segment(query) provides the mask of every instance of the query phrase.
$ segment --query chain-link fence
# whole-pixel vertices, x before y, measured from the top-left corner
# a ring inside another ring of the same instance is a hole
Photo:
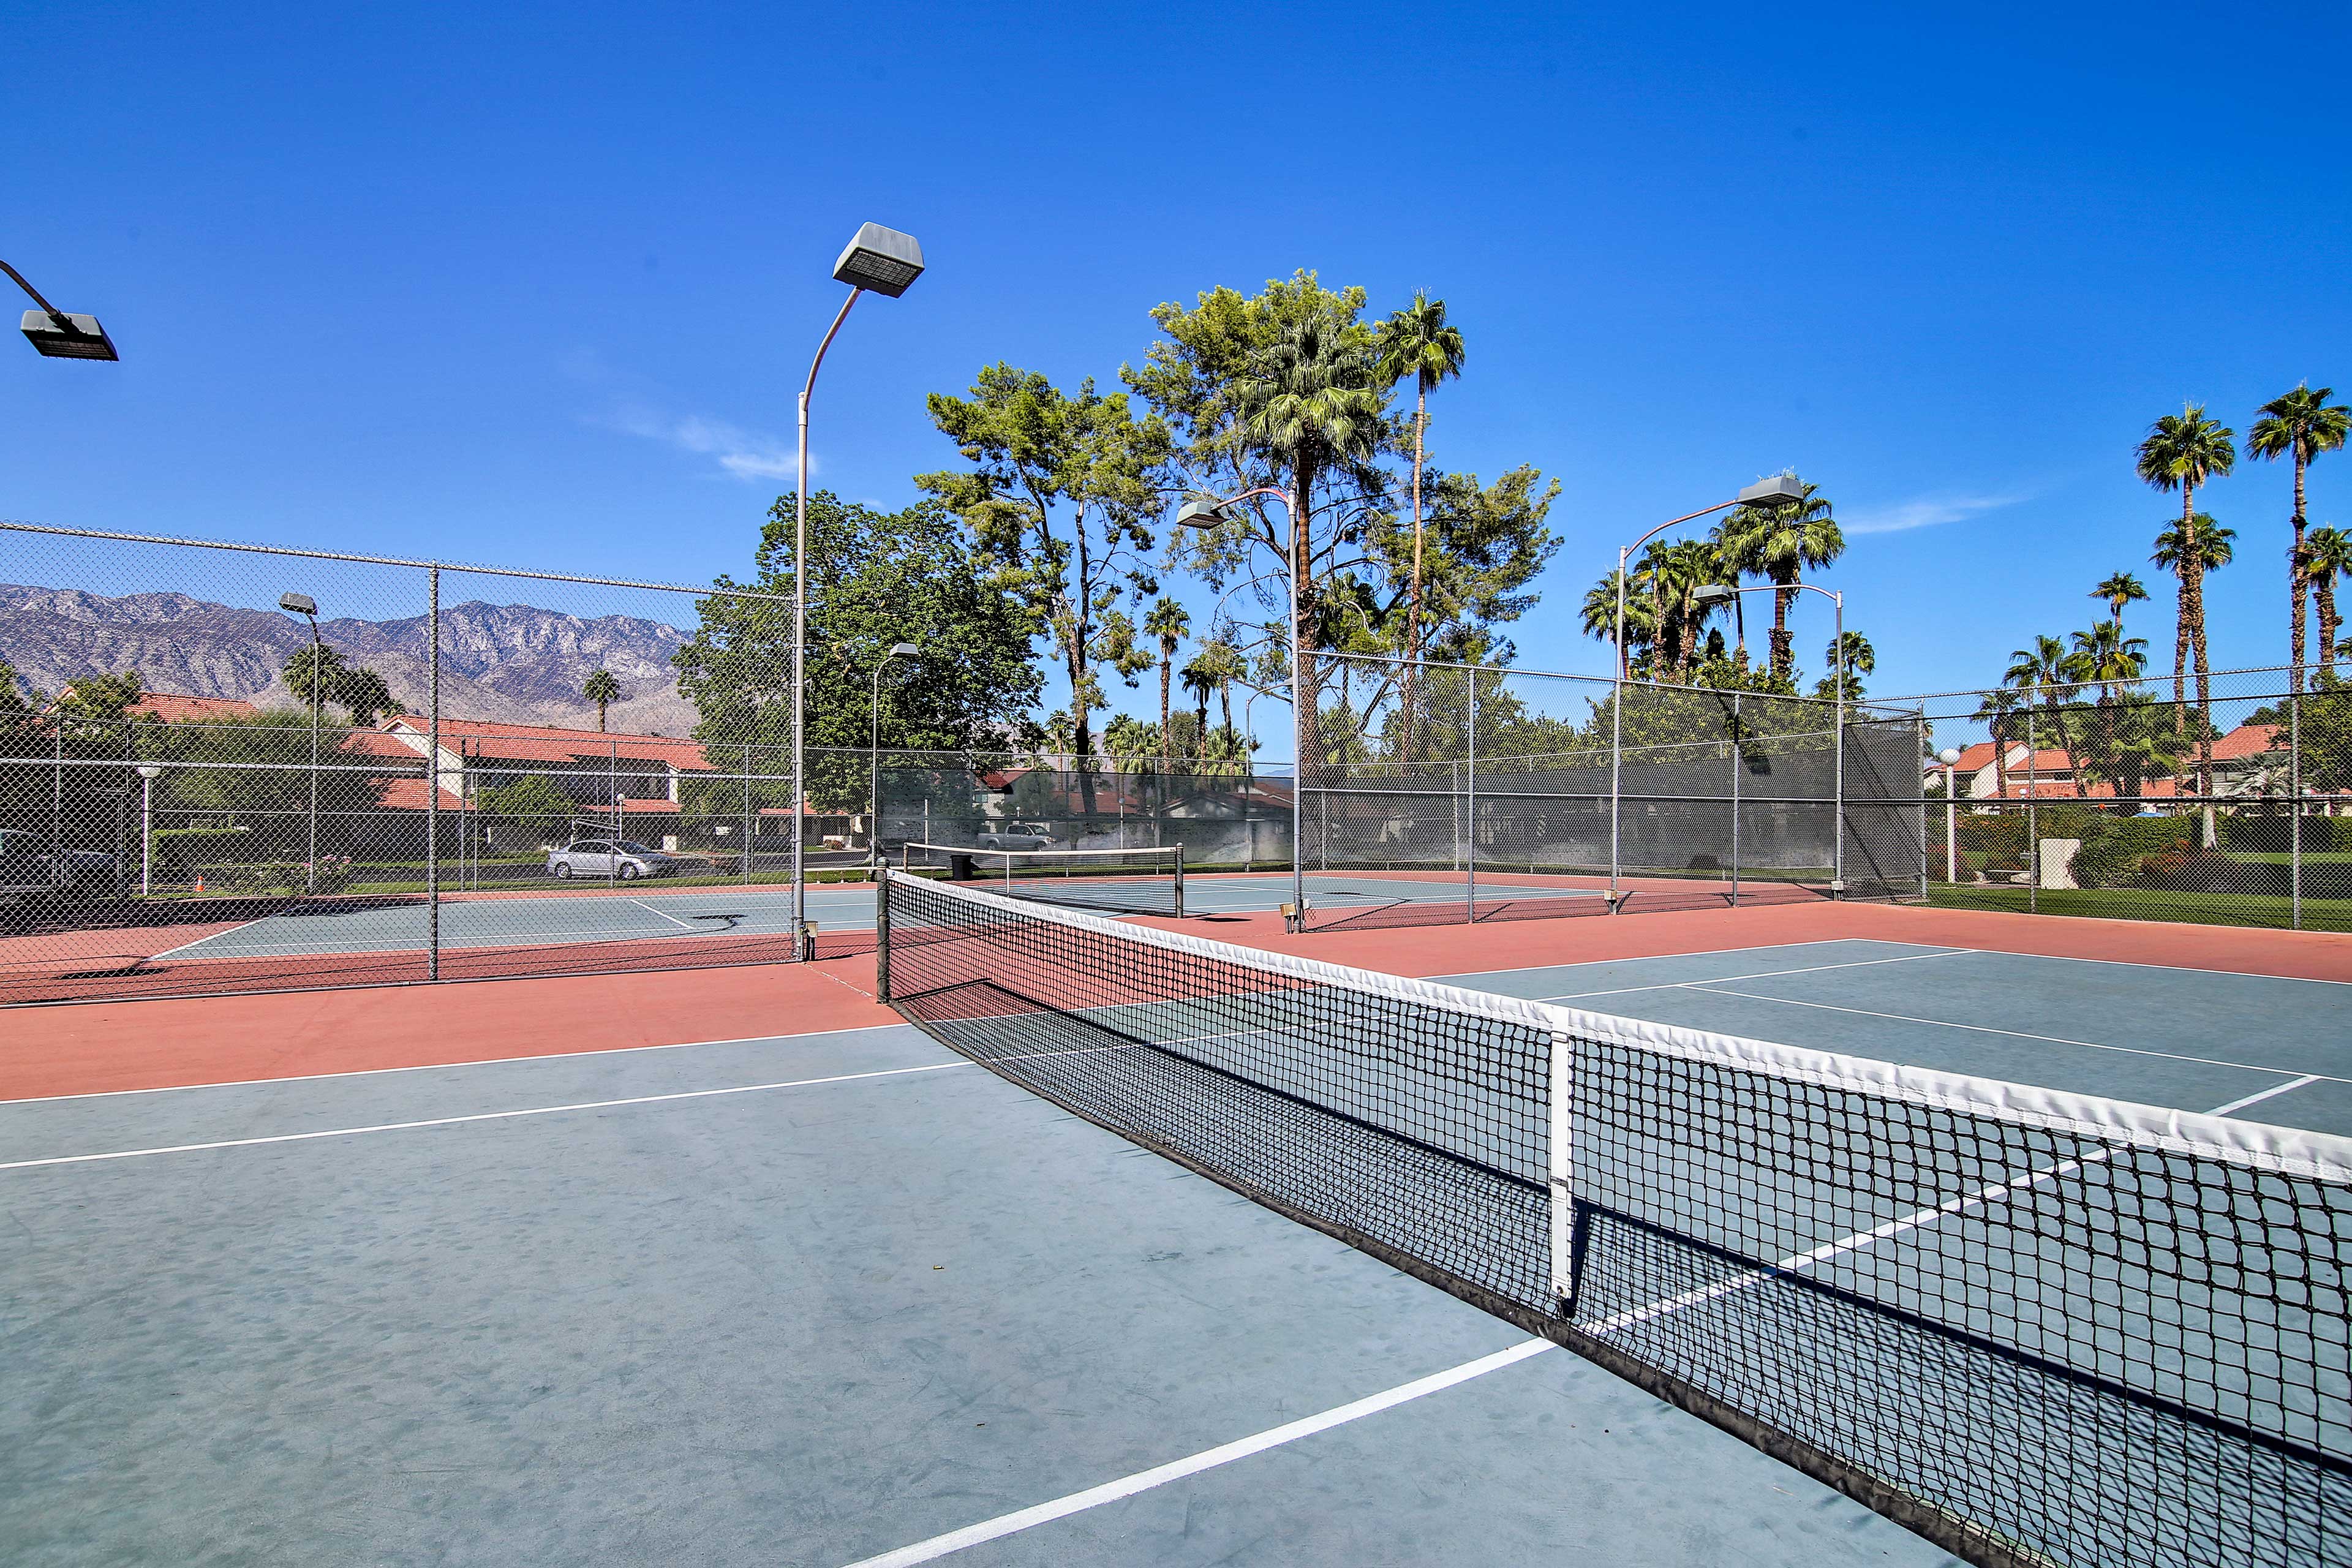
[[[1926,889],[1922,808],[1914,779],[1921,743],[1920,715],[1901,708],[1454,665],[1317,654],[1318,712],[1301,802],[1307,926],[1312,929],[1732,906],[1834,896],[1918,898]]]
[[[2321,665],[2300,693],[2285,669],[2235,670],[2184,679],[2093,680],[1924,697],[1939,754],[1923,762],[1932,902],[1963,908],[2297,929],[2352,931],[2352,683]]]

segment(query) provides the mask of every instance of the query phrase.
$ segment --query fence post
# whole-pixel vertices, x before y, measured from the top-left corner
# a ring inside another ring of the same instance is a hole
[[[2026,731],[2028,744],[2026,802],[2027,843],[2024,861],[2028,877],[2029,912],[2038,912],[2038,889],[2042,868],[2035,784],[2035,763],[2039,747],[2030,690],[2027,696]]]
[[[1463,856],[1465,871],[1465,923],[1476,922],[1476,888],[1475,868],[1478,834],[1475,798],[1475,770],[1478,710],[1478,668],[1475,666],[1468,670],[1468,732],[1465,751]]]
[[[1736,908],[1739,902],[1740,827],[1742,777],[1745,770],[1741,721],[1740,694],[1735,690],[1733,696],[1730,754],[1731,771],[1730,881],[1730,904]]]
[[[2290,827],[2290,885],[2291,929],[2302,930],[2302,885],[2300,731],[2300,689],[2291,691],[2289,698],[2290,735],[2290,784],[2288,810]]]
[[[441,695],[440,691],[441,653],[439,643],[440,568],[436,564],[428,566],[428,735],[426,808],[427,838],[426,867],[428,925],[428,979],[440,979],[440,868],[438,850],[438,815]]]
[[[877,863],[876,869],[876,911],[877,953],[876,961],[877,999],[887,1005],[891,999],[889,963],[890,947],[888,908],[888,887],[890,872],[887,865]]]
[[[743,810],[741,830],[742,856],[741,877],[747,888],[751,880],[755,820],[753,816],[751,782],[752,749],[750,742],[743,744],[741,763]]]

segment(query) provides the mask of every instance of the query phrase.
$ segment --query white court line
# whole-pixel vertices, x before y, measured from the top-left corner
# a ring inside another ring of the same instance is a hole
[[[914,1027],[902,1022],[793,1034],[598,1048],[513,1057],[284,1076],[256,1079],[232,1080],[0,1100],[0,1108],[84,1100],[151,1095],[207,1089],[272,1086],[331,1079],[603,1057],[714,1047],[816,1040],[837,1035]]]
[[[2206,1114],[2229,1115],[2265,1100],[2294,1090],[2323,1079],[2323,1075],[2306,1074],[2289,1082],[2277,1085],[2218,1107]],[[2326,1081],[2345,1081],[2341,1079],[2328,1079]]]
[[[545,1116],[569,1112],[656,1104],[942,1071],[971,1067],[973,1063],[961,1058],[950,1062],[818,1078],[539,1107],[293,1133],[0,1163],[0,1171],[98,1163],[158,1155],[299,1142],[324,1139]]]
[[[1535,998],[1538,1003],[1553,1003],[1640,993],[1663,989],[1685,988],[1732,982],[1913,962],[1926,959],[1975,955],[1976,950],[1952,949],[1907,954],[1888,958],[1863,960],[1733,975],[1706,980],[1667,982]]]
[[[630,897],[625,900],[683,929],[690,931],[699,929],[664,911],[655,908],[641,898]]]
[[[1684,952],[1634,955],[1613,959],[1598,959],[1555,964],[1522,964],[1486,971],[1454,972],[1446,974],[1423,977],[1440,982],[1503,974],[1541,973],[1558,969],[1592,967],[1606,963],[1649,962],[1655,959],[1724,956],[1814,945],[1838,945],[1853,943],[1879,946],[1922,947],[1929,944],[1857,937],[1841,937],[1763,944],[1748,944],[1733,948]],[[1916,953],[1906,956],[1937,956],[1941,954]],[[1954,953],[1979,950],[1951,949]]]
[[[163,952],[142,958],[138,962],[146,963],[184,952],[205,943],[261,924],[275,916],[266,916],[256,919],[233,922],[224,931],[213,932]]]
[[[1682,988],[1765,1002],[2037,1041],[2284,1076],[2293,1076],[2298,1070],[2144,1047],[2137,1047],[1982,1026],[1731,990],[1716,982],[1685,982]],[[2351,1079],[2325,1074],[2310,1074],[2303,1081],[2352,1082]]]
[[[1555,1348],[1548,1340],[1529,1340],[1497,1352],[1316,1415],[1087,1489],[858,1561],[848,1568],[907,1568],[1146,1491],[1354,1421],[1461,1384]]]

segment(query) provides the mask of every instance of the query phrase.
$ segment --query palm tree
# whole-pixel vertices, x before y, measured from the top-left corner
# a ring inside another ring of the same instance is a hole
[[[1234,683],[1245,678],[1247,671],[1246,660],[1235,643],[1230,627],[1221,628],[1196,658],[1214,684],[1220,705],[1222,731],[1229,737],[1234,734],[1231,701],[1231,690]]]
[[[1216,689],[1218,679],[1217,668],[1208,648],[1202,648],[1181,668],[1179,678],[1188,692],[1195,700],[1196,732],[1202,739],[1204,755],[1207,732],[1207,712],[1210,695]]]
[[[331,644],[307,642],[287,655],[279,676],[289,691],[307,708],[315,710],[336,699],[349,674],[344,658]]]
[[[2130,603],[2147,601],[2149,596],[2146,587],[2136,575],[2126,571],[2116,571],[2094,587],[2089,596],[2105,603],[2110,610],[2111,618],[2119,628],[2124,609]]]
[[[1238,390],[1243,433],[1288,478],[1291,518],[1290,570],[1303,625],[1313,626],[1318,608],[1310,542],[1312,504],[1318,479],[1333,468],[1370,462],[1383,433],[1383,401],[1367,337],[1326,314],[1297,321],[1257,356],[1249,377]],[[1301,779],[1319,757],[1319,680],[1316,659],[1302,656],[1296,674]]]
[[[1596,640],[1612,641],[1615,639],[1619,587],[1617,572],[1612,571],[1587,593],[1580,608],[1580,625],[1585,635]],[[1648,645],[1654,631],[1654,621],[1649,602],[1635,593],[1636,583],[1630,577],[1626,584],[1625,612],[1625,648],[1617,649],[1620,679],[1629,676],[1631,648]]]
[[[1992,743],[1996,781],[1996,799],[2006,799],[2008,784],[2007,755],[2012,738],[2011,732],[2020,700],[2017,693],[2005,688],[1983,692],[1974,719],[1986,724]]]
[[[2333,680],[2336,634],[2341,625],[2336,604],[2336,580],[2339,574],[2352,575],[2352,532],[2330,525],[2311,530],[2307,542],[2305,563],[2318,621],[2320,669],[2327,679]]]
[[[2066,755],[2068,771],[2077,797],[2084,794],[2079,761],[2074,753],[2063,703],[2074,693],[2068,652],[2062,638],[2038,635],[2032,648],[2014,650],[2003,681],[2023,696],[2025,707],[2031,708],[2037,689],[2051,721],[2057,749]]]
[[[2074,679],[2100,684],[2102,704],[2110,700],[2115,685],[2137,680],[2146,668],[2147,640],[2124,637],[2119,619],[2095,623],[2089,630],[2071,633],[2074,647],[2067,659]]]
[[[1785,682],[1793,676],[1793,638],[1786,622],[1805,571],[1827,566],[1843,552],[1843,532],[1833,518],[1832,502],[1817,495],[1817,487],[1807,484],[1799,500],[1771,507],[1740,507],[1727,515],[1721,529],[1721,552],[1727,568],[1739,575],[1758,575],[1776,585],[1769,664],[1773,677]]]
[[[2289,457],[2294,464],[2293,538],[2289,553],[2291,586],[2291,663],[2294,690],[2302,689],[2305,648],[2305,594],[2308,567],[2305,533],[2305,472],[2311,461],[2322,453],[2342,448],[2352,431],[2352,408],[2326,403],[2333,388],[2312,389],[2307,382],[2263,405],[2248,432],[2247,453],[2268,461]]]
[[[2233,431],[2205,416],[2203,405],[2189,403],[2180,416],[2162,416],[2153,424],[2136,452],[2136,471],[2141,479],[2162,491],[2179,490],[2182,497],[2181,522],[2175,540],[2185,541],[2195,535],[2194,491],[2211,478],[2229,474],[2234,468]],[[2184,722],[2185,693],[2184,669],[2190,647],[2190,608],[2193,600],[2201,607],[2201,569],[2192,552],[2180,578],[2174,665],[2176,725]],[[2158,563],[2170,567],[2174,563],[2165,558],[2162,539],[2158,540]]]
[[[1163,771],[1172,771],[1172,731],[1170,724],[1172,659],[1181,639],[1190,628],[1189,613],[1173,597],[1162,595],[1145,616],[1141,626],[1146,635],[1157,639],[1160,648],[1160,735]],[[1205,732],[1196,737],[1196,744],[1205,740]]]
[[[1832,700],[1839,693],[1842,653],[1843,695],[1848,703],[1859,702],[1864,693],[1861,677],[1875,672],[1875,650],[1862,632],[1847,631],[1826,646],[1824,656],[1827,672],[1818,685],[1817,695]]]
[[[2184,656],[2193,656],[2198,683],[2198,705],[2201,719],[2200,742],[2200,795],[2210,794],[2212,733],[2210,681],[2203,598],[2203,580],[2207,574],[2231,563],[2235,531],[2220,526],[2210,515],[2200,512],[2189,515],[2180,525],[2158,535],[2153,562],[2176,573],[2179,581],[2179,612],[2176,638],[2174,712],[2176,733],[2185,729],[2182,670]]]
[[[621,697],[621,689],[615,677],[607,669],[600,668],[587,676],[582,689],[583,698],[596,704],[598,712],[598,728],[600,732],[605,732],[608,705]]]
[[[1417,395],[1412,479],[1413,558],[1405,653],[1409,659],[1417,659],[1421,650],[1423,527],[1422,480],[1424,465],[1428,395],[1444,380],[1459,376],[1465,351],[1459,331],[1447,323],[1445,304],[1416,290],[1411,305],[1391,314],[1379,331],[1375,347],[1380,380],[1391,386],[1410,375],[1415,379]]]

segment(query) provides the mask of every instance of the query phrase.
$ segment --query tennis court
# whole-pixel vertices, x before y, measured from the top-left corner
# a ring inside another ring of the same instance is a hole
[[[871,984],[855,961],[785,971],[772,1036],[20,1100],[0,1106],[0,1173],[16,1227],[0,1465],[16,1556],[47,1562],[431,1560],[852,1563],[1521,1562],[1938,1563],[1943,1551],[1816,1480],[1522,1328],[1055,1107],[845,989]],[[1627,921],[1559,926],[1559,963],[1452,976],[1507,1009],[1525,998],[2037,1086],[2335,1134],[2352,1132],[2342,984],[1855,938],[1576,961],[1576,935]],[[2342,1339],[2324,1345],[2315,1389],[2343,1408]],[[2291,1550],[2284,1561],[2341,1561],[2339,1534]],[[2131,1485],[2129,1474],[2058,1477],[2060,1489]],[[1823,1376],[1825,1403],[1864,1392],[1851,1373]],[[66,1026],[87,1007],[22,1016]],[[2259,1541],[2230,1561],[2282,1561]],[[1491,1136],[1474,1112],[1458,1146]]]

